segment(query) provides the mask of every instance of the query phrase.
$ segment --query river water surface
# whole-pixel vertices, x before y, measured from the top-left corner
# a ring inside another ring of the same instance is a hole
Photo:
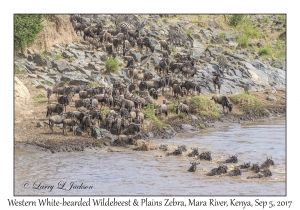
[[[166,152],[160,150],[146,151],[134,151],[119,147],[112,147],[116,152],[112,152],[106,147],[100,150],[88,149],[82,152],[62,152],[54,154],[37,150],[29,146],[15,149],[15,177],[14,190],[15,195],[96,195],[100,196],[109,195],[212,195],[286,195],[286,129],[285,118],[279,118],[266,121],[260,121],[243,125],[233,125],[217,131],[204,131],[181,134],[172,139],[152,140],[156,144],[168,144],[171,152],[178,146],[185,144],[189,150],[181,156],[166,156]],[[272,177],[257,179],[246,179],[255,173],[251,172],[244,172],[239,177],[219,176],[210,177],[204,175],[231,155],[238,154],[239,163],[235,164],[228,164],[229,168],[248,162],[261,164],[271,155],[276,165],[270,168],[272,172]],[[187,171],[193,158],[188,157],[187,154],[193,147],[198,147],[200,153],[204,151],[212,151],[213,161],[201,161],[196,172],[192,173]]]

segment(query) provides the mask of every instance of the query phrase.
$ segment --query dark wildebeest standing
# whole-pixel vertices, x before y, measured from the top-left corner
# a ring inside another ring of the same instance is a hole
[[[227,110],[228,108],[227,113],[228,113],[228,109],[230,113],[232,110],[232,106],[234,106],[230,103],[229,102],[226,96],[218,95],[215,96],[214,95],[211,99],[212,101],[213,99],[215,103],[221,104],[223,108],[223,112],[225,113],[224,111],[224,107],[227,107]]]

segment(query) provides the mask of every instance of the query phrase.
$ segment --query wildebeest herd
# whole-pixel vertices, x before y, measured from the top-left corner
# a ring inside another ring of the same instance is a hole
[[[195,64],[197,61],[189,55],[186,55],[178,53],[174,55],[175,61],[170,61],[170,55],[172,52],[166,40],[160,40],[159,42],[161,49],[162,57],[155,69],[157,72],[157,76],[150,71],[138,71],[135,64],[138,61],[132,56],[131,49],[137,46],[140,52],[146,47],[146,51],[141,59],[147,59],[154,52],[155,47],[148,37],[141,35],[140,30],[130,30],[126,25],[122,25],[113,29],[104,30],[103,24],[100,22],[93,26],[86,24],[80,16],[76,15],[72,15],[70,19],[74,28],[75,32],[83,33],[83,38],[97,49],[101,47],[106,51],[109,56],[115,56],[121,53],[124,59],[127,60],[126,68],[128,68],[130,83],[126,83],[125,80],[120,79],[114,82],[111,87],[96,87],[90,88],[86,85],[69,86],[63,82],[57,83],[51,88],[47,89],[48,104],[49,103],[51,95],[56,94],[57,103],[47,105],[46,117],[49,117],[49,126],[52,132],[54,124],[63,124],[63,134],[67,135],[67,126],[73,131],[73,135],[80,135],[86,131],[88,136],[93,136],[101,127],[118,136],[113,144],[136,144],[136,140],[141,138],[141,132],[144,127],[144,121],[145,117],[143,110],[149,106],[149,104],[153,104],[157,115],[163,114],[168,118],[168,104],[165,99],[160,105],[155,102],[159,97],[159,91],[164,96],[166,88],[173,93],[174,98],[177,98],[201,93],[201,84],[190,80],[196,72]],[[227,96],[217,95],[210,98],[216,103],[221,104],[225,114],[225,107],[232,112],[232,104],[228,101]],[[188,156],[193,157],[197,156],[199,160],[213,160],[210,152],[199,153],[196,149]],[[190,107],[184,103],[179,103],[176,109],[176,114],[184,113],[190,116]],[[208,176],[227,173],[227,165],[221,165],[207,174]],[[271,172],[262,165],[255,170],[260,177],[266,176],[270,176]],[[238,167],[234,171],[230,172],[231,176],[241,175],[241,169],[247,169],[251,167],[249,162],[249,166],[245,164]],[[220,94],[221,82],[220,75],[213,75],[213,85],[218,87]],[[181,155],[183,151],[187,151],[185,147],[180,147],[171,153],[167,153],[167,155]],[[188,171],[192,172],[196,170],[197,166],[201,162],[191,162],[192,166]],[[224,163],[237,163],[237,156],[232,156]],[[67,112],[67,106],[73,104],[77,111]],[[75,94],[78,94],[79,100],[73,100]],[[57,113],[53,117],[52,113]],[[181,77],[177,77],[180,73]]]

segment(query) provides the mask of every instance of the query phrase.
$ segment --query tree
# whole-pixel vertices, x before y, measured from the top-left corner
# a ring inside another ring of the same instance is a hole
[[[23,49],[27,47],[29,43],[33,42],[37,37],[38,33],[42,31],[43,27],[42,23],[41,25],[43,19],[43,15],[41,14],[15,14],[14,17],[14,46],[15,50],[21,50],[23,53]]]

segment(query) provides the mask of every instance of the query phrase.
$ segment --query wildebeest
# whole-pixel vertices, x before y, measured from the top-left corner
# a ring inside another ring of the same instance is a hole
[[[124,108],[128,109],[130,111],[135,107],[135,103],[132,101],[127,99],[123,99],[121,103],[121,107]]]
[[[88,127],[90,130],[93,125],[91,118],[91,115],[89,114],[85,116],[84,115],[81,125],[82,125],[82,129],[83,131],[87,131]],[[90,136],[90,134],[88,131],[88,136]]]
[[[255,164],[253,164],[251,168],[250,169],[250,170],[256,172],[257,174],[260,170],[259,164],[257,163]]]
[[[69,105],[70,101],[70,96],[68,95],[61,95],[63,96],[58,96],[57,100],[59,104],[63,104],[65,108],[65,113],[66,111],[66,106]]]
[[[76,129],[73,128],[77,125],[77,119],[74,117],[70,119],[64,119],[63,122],[63,134],[66,134],[67,135],[66,127],[68,126],[72,128],[73,134],[74,136],[75,134]]]
[[[170,50],[168,45],[166,41],[164,40],[160,40],[159,43],[161,47],[161,50],[164,50],[162,49],[167,50],[168,53],[171,54],[171,50]]]
[[[199,155],[198,148],[192,148],[192,153],[191,151],[188,155],[188,157],[194,157]]]
[[[184,114],[189,115],[189,106],[185,104],[181,103],[180,102],[176,109],[176,114],[179,115],[180,113],[181,112],[186,113]]]
[[[201,163],[200,162],[196,163],[198,162],[190,162],[192,163],[189,163],[193,165],[187,170],[190,172],[195,172],[197,168],[197,165]]]
[[[222,82],[220,77],[218,74],[217,76],[213,76],[212,80],[214,85],[215,93],[216,91],[216,86],[218,86],[219,92],[220,95],[220,90]]]
[[[227,173],[228,167],[225,165],[221,165],[217,168],[215,168],[211,170],[211,171],[206,174],[207,176],[211,176],[224,174]]]
[[[229,171],[227,175],[230,176],[238,176],[242,175],[242,173],[240,169],[239,168],[235,168],[231,171]]]
[[[215,103],[221,104],[223,108],[223,111],[225,114],[224,110],[224,106],[225,107],[228,109],[227,111],[228,114],[228,111],[229,110],[229,112],[231,112],[233,107],[232,103],[229,102],[226,96],[218,95],[215,96],[212,96],[211,100],[214,100]]]
[[[267,177],[272,176],[272,172],[268,169],[264,169],[266,170],[259,171],[256,175],[252,176],[248,176],[247,179],[258,178]]]
[[[268,156],[267,159],[260,167],[262,169],[269,168],[270,166],[274,166],[275,164],[273,160],[272,161],[272,157],[269,158]]]
[[[157,115],[164,114],[165,114],[166,118],[168,115],[168,106],[165,104],[159,104],[161,105],[157,105],[155,106],[156,112]]]
[[[242,170],[243,169],[250,168],[251,167],[251,163],[249,162],[247,163],[245,163],[239,166]]]
[[[158,93],[156,89],[155,88],[151,88],[150,90],[149,88],[149,94],[152,98],[153,96],[153,99],[157,100],[158,98]]]
[[[114,143],[115,144],[117,144],[118,145],[123,143],[128,144],[135,145],[136,143],[136,141],[133,137],[133,135],[127,135],[121,134],[117,137],[119,138],[115,140]]]
[[[237,155],[232,155],[234,156],[229,156],[229,159],[227,159],[226,158],[225,163],[237,163],[238,162]]]
[[[140,126],[136,124],[131,123],[128,127],[121,132],[121,134],[128,135],[135,135],[140,132]]]
[[[52,133],[54,132],[53,129],[53,125],[56,124],[60,124],[64,122],[62,121],[68,118],[72,117],[72,113],[68,112],[69,113],[58,114],[60,115],[51,116],[49,119],[49,128],[51,129]]]
[[[62,104],[58,104],[54,105],[56,104],[50,104],[52,105],[48,105],[47,108],[47,112],[46,116],[47,118],[50,114],[51,117],[52,112],[57,113],[58,115],[62,113],[64,109],[64,106]]]
[[[207,152],[203,152],[197,157],[201,160],[206,160],[211,161],[212,160],[212,156],[210,151],[205,151]]]
[[[47,88],[47,95],[48,103],[50,103],[50,98],[53,92],[54,91],[50,88]]]

